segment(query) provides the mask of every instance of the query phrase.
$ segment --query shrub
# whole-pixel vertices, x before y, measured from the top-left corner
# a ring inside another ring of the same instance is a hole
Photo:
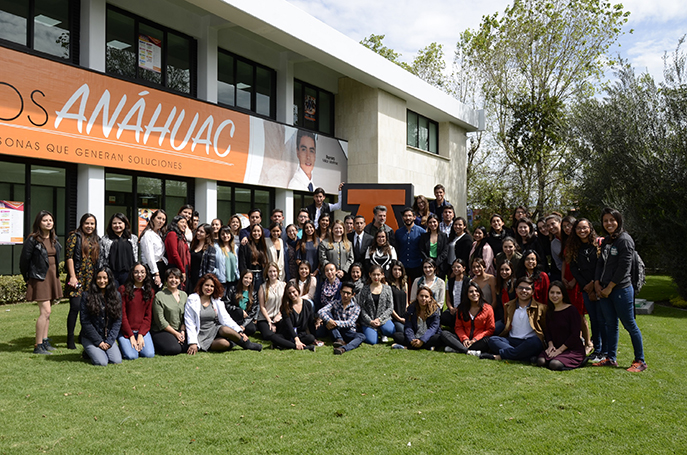
[[[12,276],[0,276],[0,304],[8,304],[22,302],[25,300],[26,289],[26,285],[22,276],[20,275],[16,275]]]
[[[671,305],[675,307],[680,308],[687,309],[687,301],[679,297],[675,297],[670,300]]]

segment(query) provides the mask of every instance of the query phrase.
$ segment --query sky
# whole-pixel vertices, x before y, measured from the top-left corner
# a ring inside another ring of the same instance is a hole
[[[484,14],[502,13],[510,1],[504,0],[419,0],[286,0],[292,4],[354,40],[359,41],[371,34],[383,34],[386,46],[402,54],[402,60],[410,62],[418,50],[433,42],[442,43],[449,67],[460,33],[466,29],[477,29]],[[626,0],[621,3],[631,14],[623,35],[619,39],[614,51],[630,61],[638,73],[648,71],[658,83],[663,80],[663,54],[674,50],[680,38],[687,33],[687,0]]]

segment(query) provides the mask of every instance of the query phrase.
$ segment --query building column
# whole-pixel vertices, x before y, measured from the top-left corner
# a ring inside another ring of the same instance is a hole
[[[211,103],[217,103],[218,97],[217,66],[218,30],[210,25],[211,17],[207,16],[203,20],[202,32],[198,39],[198,98],[202,99]]]
[[[106,0],[82,0],[80,8],[80,65],[87,68],[105,73],[106,67]]]
[[[199,213],[199,219],[200,223],[210,223],[213,219],[217,217],[217,183],[215,180],[195,179],[195,208]]]
[[[284,220],[284,227],[291,223],[295,222],[295,217],[293,205],[294,205],[293,191],[291,190],[276,188],[275,191],[275,208],[279,208],[283,210]]]
[[[277,113],[276,117],[277,121],[289,125],[293,125],[293,84],[294,64],[290,59],[290,51],[280,53],[280,63],[277,72]]]
[[[77,224],[80,217],[85,213],[92,213],[99,222],[97,223],[99,236],[104,235],[107,222],[105,218],[105,176],[104,167],[79,164],[77,170]]]

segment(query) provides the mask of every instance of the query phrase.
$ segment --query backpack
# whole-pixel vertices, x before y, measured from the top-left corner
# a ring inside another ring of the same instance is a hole
[[[635,295],[640,292],[640,291],[646,282],[646,268],[644,263],[637,251],[635,250],[633,255],[631,271],[631,282],[635,292]]]

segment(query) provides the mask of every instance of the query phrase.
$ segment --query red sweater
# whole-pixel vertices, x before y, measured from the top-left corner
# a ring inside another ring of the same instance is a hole
[[[167,259],[170,267],[177,267],[182,273],[186,273],[191,261],[190,256],[190,251],[185,239],[181,239],[175,232],[171,231],[167,233],[164,241]]]
[[[473,340],[478,340],[484,337],[493,335],[495,330],[495,323],[493,309],[490,305],[485,303],[475,318],[471,318],[467,321],[463,321],[463,315],[459,312],[456,313],[455,332],[461,342],[472,339]]]
[[[122,322],[120,330],[120,334],[127,338],[133,337],[133,330],[137,331],[140,335],[144,336],[150,331],[152,316],[152,304],[154,297],[154,292],[151,292],[151,298],[147,301],[143,300],[142,290],[139,288],[134,290],[134,298],[130,300],[126,294],[125,290],[125,286],[121,285],[119,289],[120,294],[122,297]]]
[[[550,282],[549,278],[547,273],[541,272],[538,280],[534,282],[533,293],[533,299],[538,302],[548,302],[548,293]]]

